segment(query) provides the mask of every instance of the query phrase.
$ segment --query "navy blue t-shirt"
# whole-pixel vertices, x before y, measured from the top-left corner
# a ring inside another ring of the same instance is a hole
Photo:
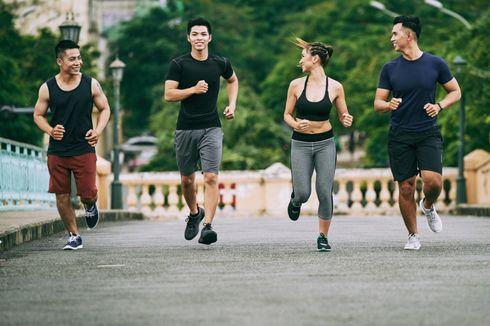
[[[424,52],[421,57],[416,60],[410,61],[401,56],[390,61],[384,65],[381,71],[378,88],[390,90],[393,97],[403,99],[396,111],[391,111],[391,127],[397,128],[420,131],[426,130],[437,126],[437,116],[432,118],[428,115],[424,109],[424,105],[428,103],[435,103],[436,91],[437,83],[444,84],[453,79],[453,77],[446,62],[442,59],[429,53]]]
[[[228,80],[233,74],[233,69],[230,62],[227,58],[215,55],[209,55],[207,60],[201,61],[195,59],[188,53],[172,60],[166,79],[179,82],[178,89],[185,89],[196,85],[198,81],[203,80],[207,82],[208,86],[208,91],[203,94],[194,94],[181,101],[181,105],[176,130],[202,129],[221,126],[217,110],[217,102],[220,85],[220,76]]]

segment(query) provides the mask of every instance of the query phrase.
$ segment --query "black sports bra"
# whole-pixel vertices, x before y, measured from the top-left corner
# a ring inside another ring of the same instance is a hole
[[[304,119],[314,121],[324,121],[329,120],[330,113],[332,108],[332,104],[329,97],[328,88],[328,75],[326,78],[326,86],[325,93],[323,99],[317,102],[311,102],[307,100],[306,95],[306,90],[309,74],[306,78],[303,92],[298,99],[296,103],[295,109],[296,113],[296,117],[300,119]]]

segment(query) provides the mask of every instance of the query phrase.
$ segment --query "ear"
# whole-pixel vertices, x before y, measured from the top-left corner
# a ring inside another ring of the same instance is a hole
[[[210,34],[209,37],[209,42],[213,41],[212,40],[212,34]]]
[[[62,62],[62,59],[58,57],[57,56],[56,61],[57,65],[60,66],[61,66]]]
[[[191,43],[189,33],[187,36],[187,40],[190,44]]]

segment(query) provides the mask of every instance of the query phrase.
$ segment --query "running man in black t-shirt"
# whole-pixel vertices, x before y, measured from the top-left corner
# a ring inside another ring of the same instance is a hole
[[[187,38],[191,46],[191,52],[172,60],[165,83],[165,100],[169,102],[181,101],[181,105],[175,133],[175,144],[177,164],[180,172],[183,195],[190,210],[184,235],[186,240],[192,240],[199,232],[199,225],[201,220],[206,219],[198,242],[208,245],[217,241],[217,235],[211,226],[219,200],[218,175],[221,159],[223,134],[217,108],[217,101],[221,77],[227,80],[229,105],[224,109],[224,115],[226,119],[233,119],[235,110],[238,91],[238,80],[228,59],[223,57],[209,54],[207,45],[212,41],[211,25],[206,19],[199,17],[189,21],[187,31]],[[204,209],[198,206],[196,199],[195,173],[199,160],[204,177],[205,189]]]
[[[442,231],[442,222],[434,206],[442,190],[442,156],[443,142],[437,123],[437,115],[443,110],[458,101],[461,95],[459,86],[443,59],[420,50],[417,43],[421,30],[420,18],[408,16],[399,16],[394,19],[391,40],[395,50],[403,54],[387,63],[382,68],[374,103],[375,112],[391,112],[391,124],[388,141],[390,165],[395,181],[398,181],[399,191],[399,207],[409,234],[405,249],[410,250],[418,250],[420,246],[416,217],[416,204],[414,198],[417,173],[422,176],[424,197],[418,205],[426,217],[431,230],[436,233]],[[437,82],[442,85],[447,94],[441,101],[435,102]]]
[[[34,113],[34,120],[38,127],[50,136],[48,151],[48,168],[50,176],[49,192],[56,194],[56,200],[58,211],[69,234],[69,240],[63,249],[74,250],[83,248],[82,240],[79,234],[76,222],[76,217],[70,201],[71,183],[71,171],[74,175],[78,194],[86,208],[85,216],[88,228],[93,228],[97,225],[99,218],[98,210],[96,204],[97,197],[96,178],[96,161],[95,146],[110,117],[110,108],[106,97],[98,81],[81,73],[82,61],[79,47],[75,42],[68,40],[63,40],[55,46],[56,61],[60,69],[58,74],[41,85]],[[94,104],[99,111],[96,129],[92,124],[92,112]],[[49,107],[52,115],[49,123],[45,116]]]

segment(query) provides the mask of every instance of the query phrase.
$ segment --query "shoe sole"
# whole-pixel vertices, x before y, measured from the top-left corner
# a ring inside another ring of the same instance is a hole
[[[330,252],[333,250],[329,249],[322,248],[317,250],[320,252]]]
[[[404,250],[415,250],[415,251],[420,249],[422,247],[414,248],[406,248],[405,246]]]
[[[207,245],[209,245],[216,242],[217,240],[217,234],[215,233],[211,233],[207,235],[206,235],[201,239],[199,239],[199,243]]]
[[[63,250],[75,250],[82,249],[83,247],[83,245],[80,245],[80,246],[73,248],[75,247],[71,247],[67,246],[63,247]]]

